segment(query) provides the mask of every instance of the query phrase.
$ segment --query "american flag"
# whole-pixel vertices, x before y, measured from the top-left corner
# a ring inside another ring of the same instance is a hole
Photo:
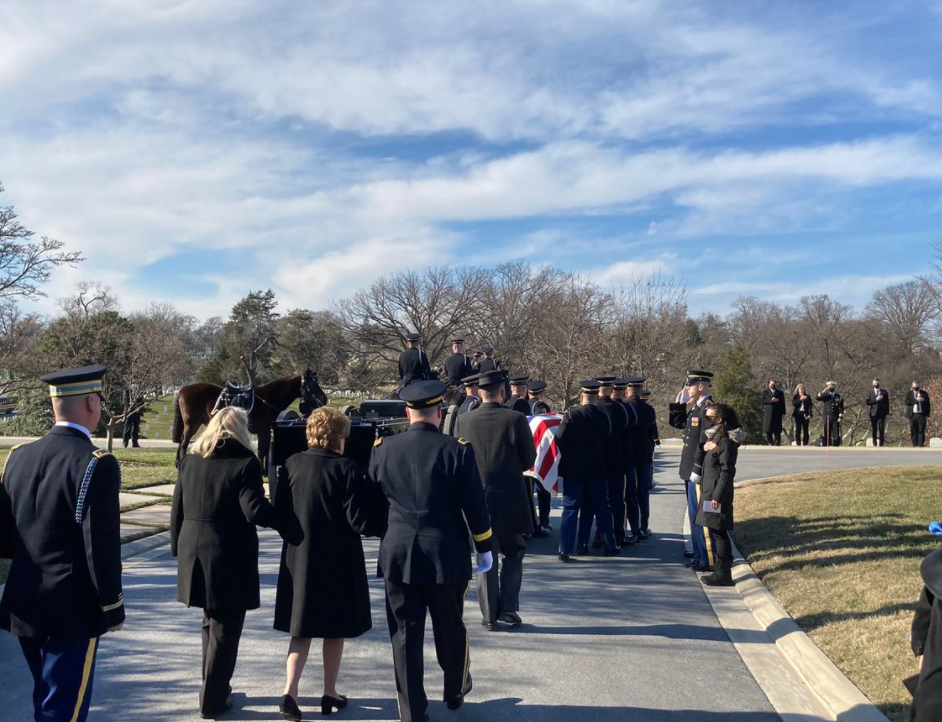
[[[555,441],[556,430],[564,417],[560,414],[548,414],[528,417],[530,427],[537,453],[536,460],[533,467],[526,473],[536,479],[547,490],[555,494],[560,493],[558,471],[560,454]]]

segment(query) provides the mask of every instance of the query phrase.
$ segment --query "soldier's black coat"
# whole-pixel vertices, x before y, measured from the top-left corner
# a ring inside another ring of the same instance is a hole
[[[460,384],[462,379],[473,374],[470,358],[464,354],[456,353],[449,356],[444,363],[444,368],[447,382],[453,384]]]
[[[605,446],[607,478],[624,474],[629,467],[633,466],[633,448],[634,444],[633,433],[637,418],[633,411],[618,400],[605,396],[600,396],[597,407],[608,415],[611,425],[611,432],[606,439]]]
[[[17,636],[71,640],[95,638],[125,619],[121,580],[119,486],[120,472],[117,460],[112,455],[99,451],[85,434],[71,427],[55,426],[44,438],[11,451],[0,485],[0,528],[13,529],[12,564],[0,608],[0,626]],[[96,450],[100,456],[86,485],[82,483]]]
[[[569,409],[565,414],[557,430],[556,441],[560,453],[559,476],[583,480],[603,480],[607,478],[606,455],[606,443],[612,431],[611,421],[606,413],[593,404],[587,404]]]
[[[521,397],[515,394],[506,402],[506,407],[526,416],[531,415],[531,406],[529,400],[521,398]]]
[[[837,392],[827,392],[823,391],[817,395],[817,399],[823,402],[823,407],[822,416],[826,417],[831,424],[844,413],[844,401],[842,395]]]
[[[708,426],[705,416],[707,401],[711,398],[707,396],[700,400],[696,406],[689,408],[686,404],[674,403],[669,404],[669,423],[673,428],[684,429],[682,454],[679,469],[679,477],[687,482],[694,473],[702,475],[703,449],[706,439],[705,432]]]
[[[530,404],[530,415],[552,414],[550,406],[545,401],[533,399],[531,397]]]
[[[529,494],[523,472],[531,468],[536,458],[536,451],[529,425],[525,416],[496,402],[485,402],[473,413],[459,417],[458,435],[468,441],[473,449],[484,488],[493,531],[495,535],[528,534],[533,532]]]
[[[492,549],[490,520],[476,461],[470,444],[443,434],[431,423],[414,423],[406,432],[381,439],[373,449],[369,469],[370,477],[380,483],[390,505],[387,531],[380,545],[379,572],[385,578],[398,584],[463,584],[471,579],[471,548],[468,531],[473,536],[476,549],[481,553]]]
[[[431,379],[430,372],[430,367],[427,355],[419,349],[414,347],[407,349],[400,353],[398,361],[398,370],[403,388],[413,381],[426,380]]]
[[[625,398],[624,402],[627,408],[634,411],[638,422],[632,427],[630,461],[633,468],[651,464],[655,449],[655,443],[658,439],[658,434],[656,420],[656,413],[653,407],[634,396]]]

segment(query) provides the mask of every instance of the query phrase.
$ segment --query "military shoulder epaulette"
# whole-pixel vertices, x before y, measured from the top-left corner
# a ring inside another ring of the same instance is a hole
[[[25,445],[25,443],[21,443],[15,445],[11,447],[9,453],[4,461],[2,469],[0,469],[0,484],[3,484],[3,478],[5,473],[6,467],[13,452],[19,448]]]
[[[98,459],[100,459],[114,455],[112,453],[104,449],[95,449],[93,452],[93,456]]]
[[[26,445],[26,443],[21,443],[13,445],[10,449],[10,452],[14,451]]]
[[[376,439],[374,443],[374,447],[378,447],[379,446],[383,443],[383,438],[385,437],[380,437]]]
[[[468,445],[469,443],[468,441],[463,438],[458,438],[457,440],[459,444],[464,445]]]

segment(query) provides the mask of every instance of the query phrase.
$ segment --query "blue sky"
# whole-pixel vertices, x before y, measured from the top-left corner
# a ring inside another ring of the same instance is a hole
[[[791,303],[804,294],[826,293],[862,308],[874,290],[926,270],[942,231],[942,14],[938,2],[672,2],[652,0],[536,0],[496,3],[399,1],[307,2],[228,0],[91,0],[82,3],[0,0],[0,180],[7,186],[0,202],[15,205],[24,224],[87,255],[79,269],[57,271],[41,309],[49,309],[81,279],[111,284],[128,310],[166,299],[199,318],[222,314],[251,289],[273,287],[283,307],[321,308],[387,272],[440,263],[493,263],[520,257],[586,273],[605,286],[655,272],[686,280],[692,310],[726,312],[738,294]]]

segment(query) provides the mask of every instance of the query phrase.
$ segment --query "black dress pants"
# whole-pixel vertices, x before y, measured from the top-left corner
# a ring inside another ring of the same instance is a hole
[[[419,722],[427,710],[428,702],[424,687],[424,664],[423,653],[426,613],[431,616],[437,660],[444,673],[444,700],[462,697],[470,688],[468,635],[463,621],[464,600],[469,584],[402,584],[386,579],[385,583],[387,619],[392,645],[400,715],[402,722]]]
[[[608,496],[613,522],[613,531],[616,543],[621,544],[626,535],[628,510],[628,505],[626,497],[626,475],[617,475],[607,479]],[[597,522],[597,532],[596,536],[600,536],[600,530]]]
[[[802,415],[803,416],[795,417],[795,435],[796,445],[801,446],[801,445],[808,446],[809,442],[809,428],[810,420]]]
[[[550,517],[552,498],[551,493],[542,486],[539,482],[535,482],[539,512],[539,517],[538,522],[541,527],[548,528],[550,524]]]
[[[124,423],[123,438],[123,444],[126,448],[131,441],[134,448],[139,446],[139,439],[141,418],[140,414],[131,414]]]
[[[515,612],[519,610],[519,595],[522,582],[523,559],[526,551],[526,540],[521,533],[511,535],[495,535],[491,536],[492,544],[493,563],[489,571],[477,575],[477,592],[483,620],[494,623],[499,613],[511,611]]]
[[[872,441],[874,446],[885,446],[885,431],[886,417],[870,417],[872,436]]]
[[[646,463],[628,470],[626,477],[626,499],[629,526],[632,534],[637,536],[641,530],[647,530],[649,523],[651,482],[653,478],[653,463]]]
[[[781,430],[777,431],[778,432],[770,431],[766,432],[767,445],[781,446]]]
[[[246,612],[242,610],[221,612],[212,610],[204,610],[202,626],[202,674],[203,682],[200,693],[200,710],[202,714],[212,715],[222,710],[229,695],[231,679],[236,665],[239,645]]]
[[[719,559],[727,560],[732,558],[732,548],[728,530],[719,530],[709,529],[711,540],[715,555]]]
[[[925,413],[914,413],[910,420],[910,427],[913,447],[922,447],[925,443],[926,421]]]

